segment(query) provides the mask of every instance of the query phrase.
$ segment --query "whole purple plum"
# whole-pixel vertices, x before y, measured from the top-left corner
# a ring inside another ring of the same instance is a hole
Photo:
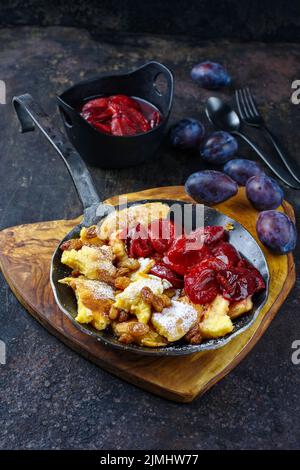
[[[237,158],[227,162],[224,166],[223,171],[233,179],[241,186],[245,186],[247,180],[253,176],[256,176],[264,174],[262,167],[258,163],[247,159]]]
[[[269,210],[260,213],[256,225],[257,234],[261,242],[271,250],[278,254],[285,254],[291,251],[295,248],[297,240],[297,233],[295,225],[292,221],[286,214],[278,212],[274,210]]]
[[[230,134],[224,131],[217,131],[212,133],[211,133],[202,146],[200,150],[202,156],[204,160],[212,164],[223,164],[232,159],[238,148],[237,140]]]
[[[182,149],[189,149],[198,148],[203,138],[205,133],[205,129],[203,125],[200,121],[190,118],[181,120],[171,128],[170,135],[170,141],[172,146]]]
[[[218,63],[209,61],[205,61],[198,64],[193,67],[191,71],[191,78],[197,82],[201,87],[208,89],[216,89],[225,86],[229,85],[231,82],[231,78],[228,73],[222,65]]]
[[[276,209],[282,202],[284,198],[284,194],[282,189],[279,185],[274,179],[262,174],[263,175],[254,176],[249,179],[246,184],[246,195],[249,200],[257,210],[265,210]]]
[[[190,175],[185,184],[185,189],[188,195],[192,197],[197,202],[201,202],[209,205],[219,203],[228,199],[236,194],[238,190],[238,186],[237,183],[224,173],[212,170],[205,170],[194,173]]]

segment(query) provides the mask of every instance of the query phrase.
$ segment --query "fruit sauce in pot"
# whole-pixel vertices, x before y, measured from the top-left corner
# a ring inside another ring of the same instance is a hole
[[[131,136],[150,131],[159,125],[162,121],[162,114],[154,105],[147,101],[137,97],[132,97],[120,94],[118,95],[105,96],[103,95],[91,98],[85,99],[83,104],[78,109],[82,117],[94,127],[97,131],[116,136]]]

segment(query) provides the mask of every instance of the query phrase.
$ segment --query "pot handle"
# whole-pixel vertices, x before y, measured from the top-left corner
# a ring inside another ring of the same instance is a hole
[[[100,200],[88,169],[78,153],[75,150],[67,141],[63,134],[57,129],[53,127],[48,116],[30,94],[26,94],[14,97],[12,101],[21,125],[21,133],[34,131],[36,125],[52,145],[63,160],[71,176],[79,197],[82,203],[85,215],[84,222],[86,222],[88,209],[93,206],[94,215],[96,212],[96,206],[99,207]],[[97,211],[97,216],[102,211]]]
[[[169,114],[171,109],[173,97],[173,76],[171,71],[164,65],[155,61],[150,61],[139,68],[130,74],[128,75],[136,76],[137,82],[141,84],[141,86],[145,88],[145,93],[148,97],[149,101],[160,108],[165,116]],[[161,90],[159,80],[162,80],[162,88]]]

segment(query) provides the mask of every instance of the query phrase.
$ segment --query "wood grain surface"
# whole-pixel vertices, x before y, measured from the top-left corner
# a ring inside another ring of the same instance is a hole
[[[278,311],[293,286],[295,279],[295,269],[292,255],[278,257],[263,247],[270,271],[270,290],[268,299],[254,324],[247,330],[221,349],[194,354],[190,356],[154,358],[122,353],[101,345],[94,339],[80,332],[62,313],[55,304],[49,281],[49,273],[51,256],[60,239],[79,222],[79,218],[74,220],[62,220],[17,226],[3,230],[0,234],[0,266],[7,281],[18,299],[39,322],[66,344],[101,367],[140,387],[169,399],[181,402],[189,402],[204,392],[223,377],[239,363],[252,348],[262,335]],[[256,239],[255,226],[257,213],[250,205],[245,196],[244,189],[240,188],[238,194],[233,198],[215,207],[244,225]],[[189,200],[182,186],[154,188],[153,189],[127,194],[128,200],[163,198]],[[290,217],[294,217],[293,208],[285,201],[281,209],[286,212]],[[106,201],[114,204],[116,197]]]

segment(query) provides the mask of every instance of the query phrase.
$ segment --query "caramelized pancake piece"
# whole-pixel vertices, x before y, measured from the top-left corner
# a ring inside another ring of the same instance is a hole
[[[83,245],[86,245],[91,246],[89,245],[101,246],[103,245],[103,241],[98,237],[97,232],[97,227],[98,226],[94,225],[87,228],[88,227],[83,227],[80,232],[80,239]]]
[[[114,237],[124,228],[131,228],[135,226],[139,223],[144,226],[148,226],[149,223],[160,218],[166,218],[169,212],[169,207],[165,204],[158,202],[152,203],[140,204],[118,211],[113,212],[106,217],[100,227],[97,229],[99,238],[103,240],[107,240]]]
[[[148,333],[143,337],[140,339],[140,343],[142,346],[151,347],[162,347],[167,345],[168,341],[162,336],[158,334],[155,330],[151,329],[149,329]]]
[[[109,310],[114,300],[114,291],[112,287],[105,283],[100,281],[86,279],[83,275],[77,278],[68,277],[58,281],[69,286],[74,290],[76,296],[78,307],[78,313],[76,319],[79,323],[90,323],[98,330],[103,330],[110,324],[109,315]]]
[[[233,303],[230,305],[228,314],[231,319],[234,319],[245,313],[249,311],[253,308],[253,304],[251,296],[248,297],[238,302]]]
[[[202,304],[195,304],[186,296],[181,297],[179,300],[187,303],[193,306],[198,312],[199,330],[202,336],[206,338],[214,338],[223,336],[229,332],[232,331],[233,327],[232,323],[229,317],[229,301],[225,299],[219,294],[210,304],[200,305]]]
[[[102,280],[106,282],[112,283],[116,274],[116,268],[112,262],[114,258],[111,247],[107,246],[96,247],[84,246],[79,250],[63,251],[61,259],[62,263],[81,273],[89,279],[96,280]]]
[[[194,307],[199,312],[199,333],[195,326],[186,336],[186,340],[192,343],[196,341],[199,336],[199,343],[200,341],[200,335],[209,338],[213,338],[223,336],[232,330],[232,324],[228,320],[227,315],[230,319],[234,319],[243,314],[249,311],[253,308],[253,304],[251,296],[238,302],[232,303],[228,306],[228,301],[220,296],[218,296],[212,304],[202,305],[192,303],[187,296],[183,296],[178,300],[180,301],[188,303]]]
[[[67,240],[60,245],[60,249],[63,251],[70,250],[75,249],[73,250],[78,250],[82,248],[83,244],[81,240],[77,238],[78,239],[71,239]]]
[[[169,342],[173,342],[180,339],[195,325],[198,320],[198,312],[190,305],[186,303],[177,301],[172,301],[171,306],[163,309],[161,313],[154,313],[151,320],[153,325],[160,335],[166,337]]]
[[[186,303],[190,305],[197,311],[198,317],[196,324],[188,331],[184,337],[184,338],[188,343],[193,344],[199,344],[203,341],[203,336],[201,332],[200,325],[204,312],[206,308],[205,305],[198,304],[194,304],[188,297],[184,295],[184,296],[178,298],[178,301]]]
[[[149,258],[138,258],[138,261],[140,266],[137,270],[132,273],[130,277],[133,281],[137,279],[138,279],[139,275],[142,274],[148,274],[153,266],[154,266],[155,262],[153,259]]]
[[[197,304],[193,303],[188,297],[189,296],[184,295],[184,296],[178,298],[178,301],[186,303],[190,305],[198,312],[198,317],[200,321],[202,315],[205,310],[205,305]]]
[[[128,258],[124,241],[120,240],[117,238],[110,242],[110,245],[112,248],[113,253],[116,259],[120,262]]]
[[[162,347],[167,345],[167,340],[156,332],[150,326],[146,325],[140,323],[135,320],[120,323],[114,322],[112,324],[113,331],[119,339],[124,335],[126,335],[126,338],[130,344],[130,342],[149,347]],[[139,327],[138,329],[135,325],[142,325],[148,327],[144,331]]]
[[[221,337],[229,333],[233,330],[233,325],[231,320],[228,315],[229,309],[229,301],[225,299],[219,294],[213,301],[212,303],[208,305],[204,312],[204,317],[200,324],[200,330],[204,338],[216,338]]]
[[[155,276],[144,274],[140,274],[135,281],[131,282],[127,288],[122,292],[116,295],[116,300],[114,304],[115,308],[121,309],[136,315],[139,321],[145,324],[149,321],[151,314],[151,307],[141,296],[141,290],[145,287],[149,287],[154,294],[163,294],[163,291],[171,286],[169,282],[161,279]]]

